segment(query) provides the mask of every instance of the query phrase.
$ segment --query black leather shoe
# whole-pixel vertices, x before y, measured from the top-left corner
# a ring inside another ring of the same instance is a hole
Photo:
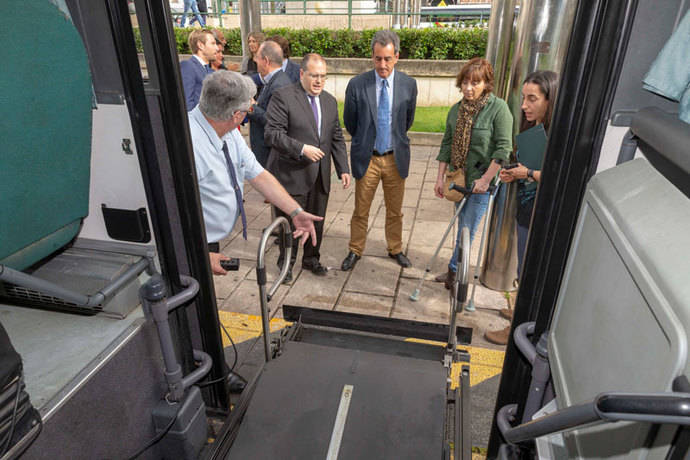
[[[228,389],[230,393],[241,393],[245,388],[247,384],[246,380],[238,374],[231,371],[228,375],[226,380],[228,384]]]
[[[307,266],[303,265],[303,268],[312,272],[314,275],[319,276],[326,276],[326,275],[328,271],[327,267],[326,267],[321,264],[317,262],[317,264],[313,266]]]
[[[342,263],[341,268],[344,271],[348,271],[352,269],[361,257],[354,253],[355,252],[350,251]]]
[[[412,265],[408,258],[401,252],[397,254],[390,254],[389,252],[389,257],[395,259],[398,264],[402,267],[404,268],[408,268],[412,266]]]

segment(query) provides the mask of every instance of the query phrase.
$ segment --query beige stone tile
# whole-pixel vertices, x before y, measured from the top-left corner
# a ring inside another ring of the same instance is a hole
[[[417,175],[422,174],[426,171],[427,167],[427,160],[423,159],[411,159],[409,168],[410,174],[414,174]]]
[[[454,204],[447,200],[435,199],[442,202],[443,206],[436,205],[427,207],[423,205],[420,205],[417,212],[416,220],[426,222],[438,222],[440,225],[447,226],[454,214]],[[432,200],[420,200],[424,203],[431,201]]]
[[[484,309],[495,310],[499,310],[508,306],[504,293],[500,291],[496,291],[486,288],[478,281],[474,301],[475,307]],[[469,293],[471,296],[471,285]]]
[[[454,204],[446,199],[441,199],[434,196],[430,199],[420,199],[419,209],[426,211],[434,211],[440,213],[448,212],[453,214],[454,210]]]
[[[335,269],[339,269],[343,260],[348,255],[348,249],[349,237],[347,238],[325,237],[321,246],[321,262],[324,266]]]
[[[436,247],[422,246],[424,247],[416,246],[411,241],[407,255],[412,264],[412,268],[403,270],[402,277],[420,279],[425,272],[426,267],[430,264]],[[447,264],[452,254],[451,248],[441,248],[437,257],[434,263],[430,268],[430,272],[426,274],[426,279],[431,280],[437,275],[447,270]]]
[[[224,311],[229,311],[254,315],[260,315],[260,302],[259,291],[256,282],[251,280],[245,279],[238,286],[233,293],[233,295],[225,299],[219,308]]]
[[[339,270],[330,270],[325,277],[318,277],[307,270],[302,270],[299,277],[295,280],[283,302],[284,304],[331,310],[335,305],[348,274]]]
[[[325,229],[325,233],[326,237],[345,238],[349,239],[350,235],[350,228],[351,212],[345,211],[340,211],[333,220],[331,224]]]
[[[401,268],[394,260],[387,257],[381,257],[363,256],[358,262],[353,270],[351,275],[345,286],[345,291],[352,292],[356,292],[373,295],[394,296],[400,274]]]
[[[230,242],[221,245],[222,252],[229,257],[234,257],[242,259],[247,259],[252,261],[256,261],[258,247],[261,239],[261,231],[249,229],[247,233],[247,240],[244,240],[241,233],[241,224],[240,229]]]
[[[428,160],[434,148],[435,147],[423,146],[412,147],[410,154],[412,160]]]
[[[417,207],[419,200],[419,195],[417,194],[408,194],[406,193],[403,200],[403,208],[408,207]]]
[[[418,301],[411,300],[410,297],[414,292],[418,284],[417,280],[407,279],[404,278],[400,280],[400,287],[395,302],[392,314],[393,318],[407,319],[435,323],[447,324],[449,320],[449,312],[450,306],[448,292],[441,283],[437,283],[430,281],[424,282],[420,292]]]
[[[388,255],[387,247],[387,242],[385,236],[385,228],[375,227],[369,230],[366,246],[363,254],[367,256],[376,256],[383,257]],[[403,232],[402,239],[403,243],[408,242],[410,231],[403,228]]]
[[[429,247],[434,248],[438,245],[442,238],[447,226],[438,222],[426,221],[416,221],[412,233],[413,243],[411,243],[412,247]],[[452,247],[453,237],[452,229],[445,242],[444,247]]]
[[[393,305],[393,298],[391,297],[370,295],[351,292],[344,292],[336,307],[337,311],[387,317],[389,316]]]
[[[266,211],[261,213],[250,220],[248,218],[248,229],[257,230],[263,231],[263,229],[268,227],[272,222],[271,214],[269,210],[264,210]],[[241,220],[239,223],[240,231],[241,229]]]
[[[241,263],[239,271],[234,271],[228,272],[228,274],[224,276],[213,276],[213,279],[217,302],[220,305],[224,299],[230,297],[233,292],[247,276],[249,272],[254,270],[254,265],[250,263]]]

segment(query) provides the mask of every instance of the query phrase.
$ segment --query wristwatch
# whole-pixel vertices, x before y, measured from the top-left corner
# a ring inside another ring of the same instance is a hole
[[[303,208],[302,208],[298,206],[297,208],[290,213],[290,218],[294,218],[296,216],[301,212],[303,211]]]
[[[527,173],[527,177],[529,181],[534,181],[534,171],[532,169],[528,169]]]

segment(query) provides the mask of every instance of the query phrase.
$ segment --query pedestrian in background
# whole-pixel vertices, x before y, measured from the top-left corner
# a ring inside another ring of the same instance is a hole
[[[205,27],[205,20],[201,17],[200,12],[198,6],[197,0],[184,0],[184,7],[182,16],[180,24],[180,27],[185,27],[187,14],[190,10],[193,14],[193,20],[197,20],[202,27]],[[191,25],[192,20],[189,24]]]

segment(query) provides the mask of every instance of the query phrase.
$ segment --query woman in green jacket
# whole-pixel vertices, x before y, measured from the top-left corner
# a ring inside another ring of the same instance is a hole
[[[436,276],[436,281],[444,282],[447,289],[451,287],[457,269],[460,233],[463,227],[469,227],[471,242],[482,218],[486,211],[489,199],[488,188],[500,169],[500,163],[507,162],[512,151],[512,127],[513,119],[506,103],[492,94],[494,82],[494,76],[491,64],[483,58],[474,58],[462,67],[456,79],[456,85],[462,92],[463,98],[450,109],[447,118],[445,132],[437,160],[439,161],[437,180],[434,189],[436,197],[443,198],[448,191],[443,189],[446,172],[463,168],[465,173],[465,186],[474,192],[466,198],[466,203],[459,216],[458,232],[456,237],[455,250],[448,266],[448,273]]]

